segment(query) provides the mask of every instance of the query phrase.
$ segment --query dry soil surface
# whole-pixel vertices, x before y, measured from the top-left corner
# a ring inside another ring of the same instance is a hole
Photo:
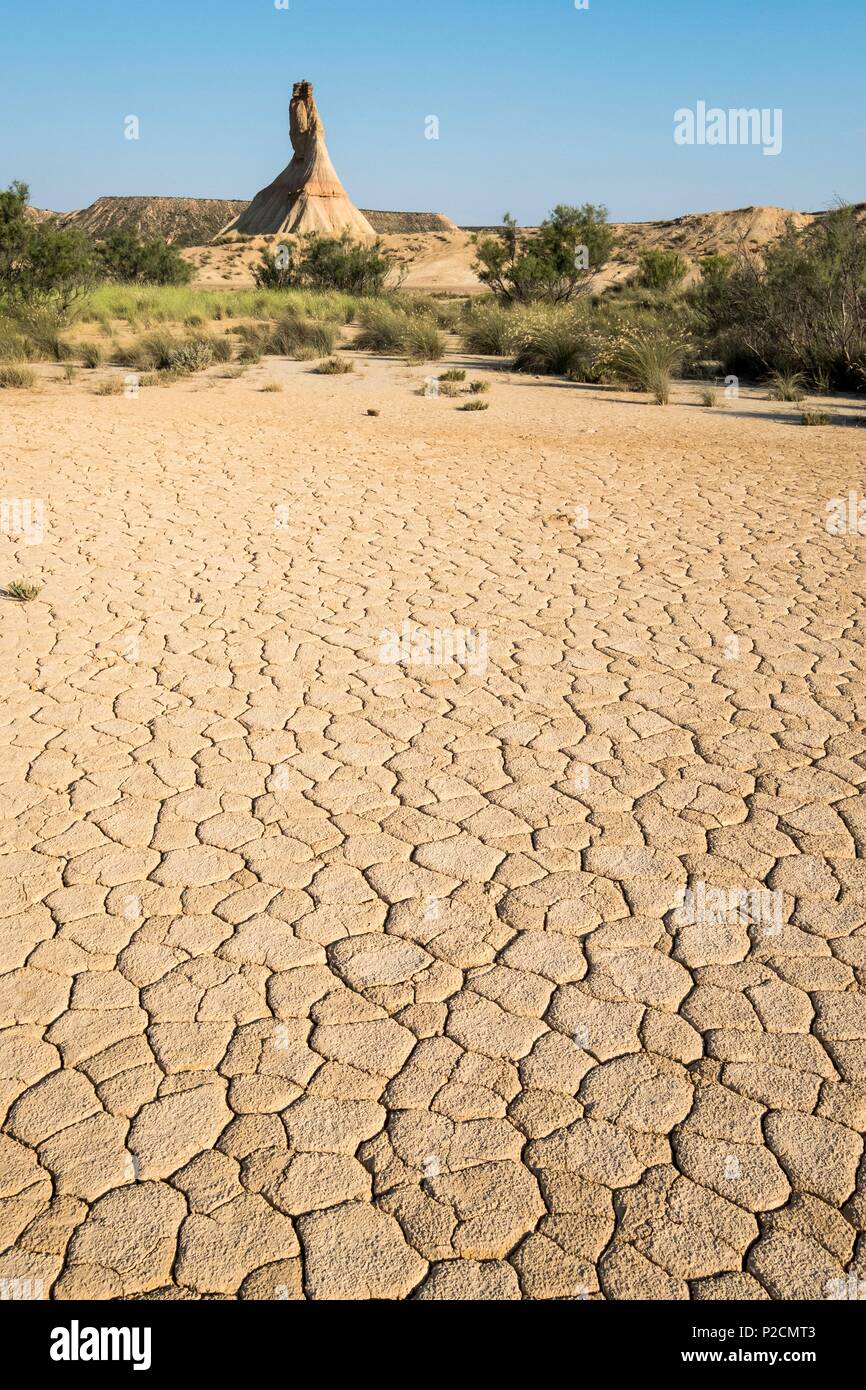
[[[797,410],[750,396],[704,411],[686,386],[664,410],[624,393],[516,378],[470,363],[492,383],[486,413],[414,393],[432,369],[365,360],[351,377],[316,377],[307,364],[267,361],[238,380],[207,378],[105,398],[47,368],[39,392],[1,393],[4,497],[43,501],[45,536],[0,535],[3,584],[23,573],[44,585],[32,603],[1,602],[5,883],[2,900],[2,1278],[36,1281],[46,1297],[820,1299],[865,1277],[866,956],[864,627],[864,536],[826,529],[827,503],[863,486],[864,430],[800,427]]]

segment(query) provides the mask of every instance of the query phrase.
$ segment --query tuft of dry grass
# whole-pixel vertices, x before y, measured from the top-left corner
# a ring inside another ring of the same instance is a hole
[[[42,586],[22,578],[11,581],[5,590],[6,596],[22,602],[29,602],[36,598],[41,591]]]
[[[331,357],[319,364],[314,370],[316,374],[331,375],[338,375],[350,373],[354,371],[354,362],[350,359]]]
[[[26,389],[34,387],[37,379],[34,371],[30,367],[20,364],[10,363],[0,365],[0,388],[13,388]]]
[[[101,382],[94,388],[94,393],[98,396],[115,396],[123,394],[124,389],[124,383],[122,378],[113,376]]]
[[[489,402],[477,399],[471,399],[458,408],[462,411],[481,411],[489,409]]]

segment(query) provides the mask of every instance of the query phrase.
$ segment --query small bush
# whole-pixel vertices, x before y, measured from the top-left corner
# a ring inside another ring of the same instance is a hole
[[[170,366],[180,372],[191,373],[202,370],[211,365],[214,359],[213,349],[210,343],[202,339],[190,339],[177,345],[171,353]]]
[[[337,332],[333,324],[321,323],[302,319],[292,314],[288,314],[276,324],[270,336],[266,350],[271,353],[305,361],[313,357],[323,357],[333,353],[337,340]]]
[[[7,587],[6,592],[7,596],[22,602],[28,602],[36,598],[41,591],[42,585],[21,578],[12,581]]]
[[[489,403],[478,399],[471,399],[458,408],[462,411],[481,411],[489,409]]]
[[[283,388],[282,382],[270,381],[263,385],[260,389],[262,392],[269,393],[282,392]]]
[[[825,426],[832,424],[832,418],[829,413],[822,411],[804,411],[801,416],[801,423],[805,426]]]
[[[462,369],[452,368],[441,374],[438,378],[440,382],[463,382],[466,378],[466,371]]]
[[[361,327],[356,342],[359,349],[379,354],[399,353],[402,347],[408,316],[403,312],[385,303],[372,303],[362,307],[359,313]]]
[[[411,316],[406,326],[402,342],[403,349],[410,361],[419,362],[438,361],[444,355],[445,349],[444,339],[434,319],[418,316]]]
[[[650,392],[656,404],[666,405],[670,398],[671,375],[680,368],[685,349],[684,344],[663,329],[628,329],[610,343],[601,359],[617,378],[625,381],[634,389]]]
[[[703,407],[714,408],[718,406],[719,400],[719,395],[717,390],[712,387],[704,387],[700,393],[700,401]]]
[[[468,390],[471,394],[475,395],[487,392],[489,389],[489,382],[478,379],[474,379],[469,382]]]
[[[122,395],[124,388],[124,384],[121,378],[115,376],[107,379],[99,383],[94,389],[94,394],[101,396],[111,396]]]
[[[637,282],[645,288],[664,291],[671,290],[680,284],[686,275],[688,267],[684,258],[676,251],[659,248],[645,248],[639,252],[639,269]]]
[[[804,380],[803,373],[797,372],[774,371],[768,378],[768,397],[773,400],[789,402],[799,402],[805,399]]]
[[[35,386],[37,378],[31,367],[15,364],[0,365],[0,388],[31,388]]]
[[[472,307],[468,313],[462,333],[463,342],[466,350],[484,355],[506,357],[512,354],[515,344],[515,318],[506,308],[494,303],[482,303]]]
[[[348,374],[354,371],[354,362],[350,359],[344,359],[333,357],[322,362],[314,369],[317,374],[332,375]]]
[[[586,323],[571,309],[550,308],[545,310],[539,309],[521,316],[521,327],[518,351],[513,366],[516,371],[539,374],[558,375],[585,381],[592,376],[593,353]]]
[[[104,360],[104,353],[101,344],[93,342],[82,343],[79,349],[79,356],[84,367],[90,369],[94,369],[101,366]]]

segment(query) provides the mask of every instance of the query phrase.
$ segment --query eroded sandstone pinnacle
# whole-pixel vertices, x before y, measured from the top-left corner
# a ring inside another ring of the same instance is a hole
[[[324,128],[309,80],[295,83],[290,104],[290,136],[294,153],[290,163],[271,184],[259,191],[247,209],[225,227],[224,232],[235,231],[248,235],[303,234],[312,232],[327,235],[339,235],[346,230],[356,239],[370,242],[376,239],[371,225],[350,200],[335,170],[326,146]]]

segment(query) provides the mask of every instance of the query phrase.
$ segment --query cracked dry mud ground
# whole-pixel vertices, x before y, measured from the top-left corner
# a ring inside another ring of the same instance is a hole
[[[246,381],[184,384],[128,401],[57,386],[2,406],[8,494],[46,499],[46,538],[38,549],[0,537],[6,570],[38,570],[45,589],[32,605],[3,604],[3,891],[0,1068],[3,1086],[1,1278],[42,1280],[46,1298],[822,1299],[830,1280],[866,1276],[866,1073],[863,664],[864,539],[825,532],[825,503],[862,479],[862,430],[798,430],[752,399],[725,413],[644,406],[628,396],[527,381],[496,384],[484,417],[412,395],[420,373],[376,362],[348,383],[282,364],[284,395],[258,395]],[[487,670],[382,665],[379,633],[404,623],[487,630]],[[779,894],[783,930],[736,921],[678,925],[671,912],[678,888],[696,884]],[[590,510],[585,530],[570,524],[576,505]]]

